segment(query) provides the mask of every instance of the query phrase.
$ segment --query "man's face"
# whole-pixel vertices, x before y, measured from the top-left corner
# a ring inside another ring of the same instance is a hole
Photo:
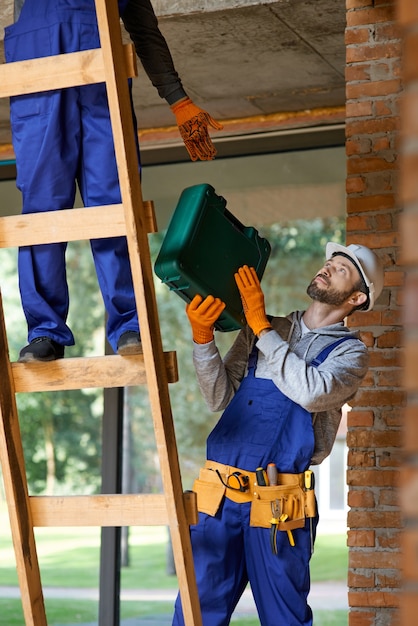
[[[337,306],[341,306],[354,292],[359,290],[359,282],[361,279],[359,272],[350,260],[343,256],[337,255],[327,261],[308,286],[307,293],[312,299],[327,304]]]

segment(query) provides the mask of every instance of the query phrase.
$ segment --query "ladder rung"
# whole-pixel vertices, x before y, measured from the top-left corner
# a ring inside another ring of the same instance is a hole
[[[83,85],[105,82],[105,74],[104,63],[101,48],[88,50],[4,64],[0,65],[0,98]],[[137,76],[136,56],[133,44],[127,44],[123,46],[124,52],[125,68],[127,77]]]
[[[121,495],[67,496],[30,496],[30,505],[34,527],[93,526],[103,527],[162,525],[169,525],[166,501],[164,494],[144,494],[136,495]],[[183,493],[187,520],[188,525],[197,523],[196,495],[193,491]]]
[[[89,239],[113,237],[126,234],[125,216],[122,203],[115,205],[110,205],[53,211],[14,216],[7,216],[0,219],[0,248],[4,248]],[[156,225],[153,201],[143,201],[147,232],[151,233],[156,232]]]
[[[112,355],[108,356],[69,358],[60,359],[48,362],[11,363],[15,392],[33,392],[67,390],[86,388],[107,388],[132,386],[146,383],[146,374],[143,355],[135,355],[127,356]],[[163,353],[169,383],[178,382],[178,374],[176,352],[172,351]]]

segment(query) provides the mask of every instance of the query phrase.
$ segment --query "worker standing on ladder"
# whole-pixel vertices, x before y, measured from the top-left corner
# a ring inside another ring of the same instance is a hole
[[[73,208],[77,184],[85,207],[118,204],[121,200],[111,124],[105,83],[96,84],[11,97],[11,126],[17,169],[17,186],[22,192],[24,214]],[[20,351],[19,360],[24,362],[35,360],[48,361],[63,357],[65,346],[74,345],[74,337],[66,322],[69,308],[69,297],[66,276],[65,255],[67,243],[20,247],[18,261],[19,283],[23,309],[27,320],[29,344]],[[5,29],[5,55],[8,63],[101,47],[94,0],[15,0],[15,23]],[[166,42],[160,31],[150,0],[118,0],[119,11],[149,78],[171,107],[191,159],[214,159],[215,150],[208,133],[208,126],[218,129],[223,128],[188,98],[176,71]],[[112,349],[122,355],[142,352],[126,237],[91,240],[91,246],[99,283],[108,316],[106,332]]]
[[[198,499],[199,523],[190,529],[197,582],[204,626],[227,626],[246,585],[250,583],[262,626],[312,626],[312,612],[308,604],[310,584],[309,564],[314,542],[318,518],[311,465],[319,464],[330,454],[341,419],[341,407],[353,397],[367,371],[369,353],[357,334],[344,326],[344,318],[356,310],[371,310],[383,287],[383,267],[376,254],[364,246],[327,243],[326,261],[306,290],[312,301],[306,311],[297,311],[286,317],[270,317],[266,315],[263,293],[255,270],[246,266],[240,268],[235,276],[247,323],[223,360],[214,342],[213,326],[226,305],[217,298],[195,296],[186,309],[193,333],[193,358],[200,389],[211,411],[225,411],[207,439],[207,461],[193,487]],[[181,604],[178,596],[173,626],[184,626]]]

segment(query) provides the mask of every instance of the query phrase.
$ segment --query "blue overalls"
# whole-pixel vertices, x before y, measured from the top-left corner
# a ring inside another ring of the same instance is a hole
[[[11,98],[11,118],[13,141],[17,167],[17,186],[22,193],[24,214],[73,208],[77,182],[84,206],[96,206],[120,203],[121,199],[105,83],[101,83],[15,97]],[[100,46],[94,0],[26,0],[18,21],[5,29],[5,45],[6,61],[11,62],[95,48]],[[22,247],[19,251],[18,271],[22,303],[28,325],[28,340],[46,335],[63,345],[74,345],[74,337],[66,322],[69,304],[65,262],[66,243]],[[127,330],[139,331],[126,237],[91,240],[91,247],[99,283],[108,315],[107,336],[114,350],[120,335]],[[126,5],[127,0],[120,0],[119,6],[121,12]]]
[[[204,626],[227,626],[238,602],[249,580],[262,626],[312,626],[312,612],[307,602],[310,585],[309,563],[319,517],[307,519],[304,527],[293,531],[295,546],[291,546],[286,532],[277,532],[277,554],[273,554],[270,544],[270,532],[267,528],[250,527],[249,523],[251,503],[237,503],[225,496],[215,517],[199,512],[199,523],[191,528],[191,538],[196,577]],[[281,473],[301,473],[309,467],[314,448],[314,436],[311,414],[284,395],[269,379],[255,378],[258,348],[254,348],[249,358],[248,372],[234,397],[207,440],[207,459],[253,472],[258,466],[266,467],[269,462],[274,462]],[[180,597],[177,597],[173,626],[184,626]],[[319,365],[340,340],[324,350],[311,364]]]

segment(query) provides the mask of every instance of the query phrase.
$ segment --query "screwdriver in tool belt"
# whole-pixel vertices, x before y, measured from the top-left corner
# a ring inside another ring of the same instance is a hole
[[[256,474],[257,485],[262,486],[267,486],[270,484],[269,483],[266,472],[262,467],[258,467],[256,470],[255,474]]]
[[[276,486],[278,483],[278,475],[277,468],[275,464],[276,463],[269,463],[267,467],[267,475],[269,483],[272,486]]]

